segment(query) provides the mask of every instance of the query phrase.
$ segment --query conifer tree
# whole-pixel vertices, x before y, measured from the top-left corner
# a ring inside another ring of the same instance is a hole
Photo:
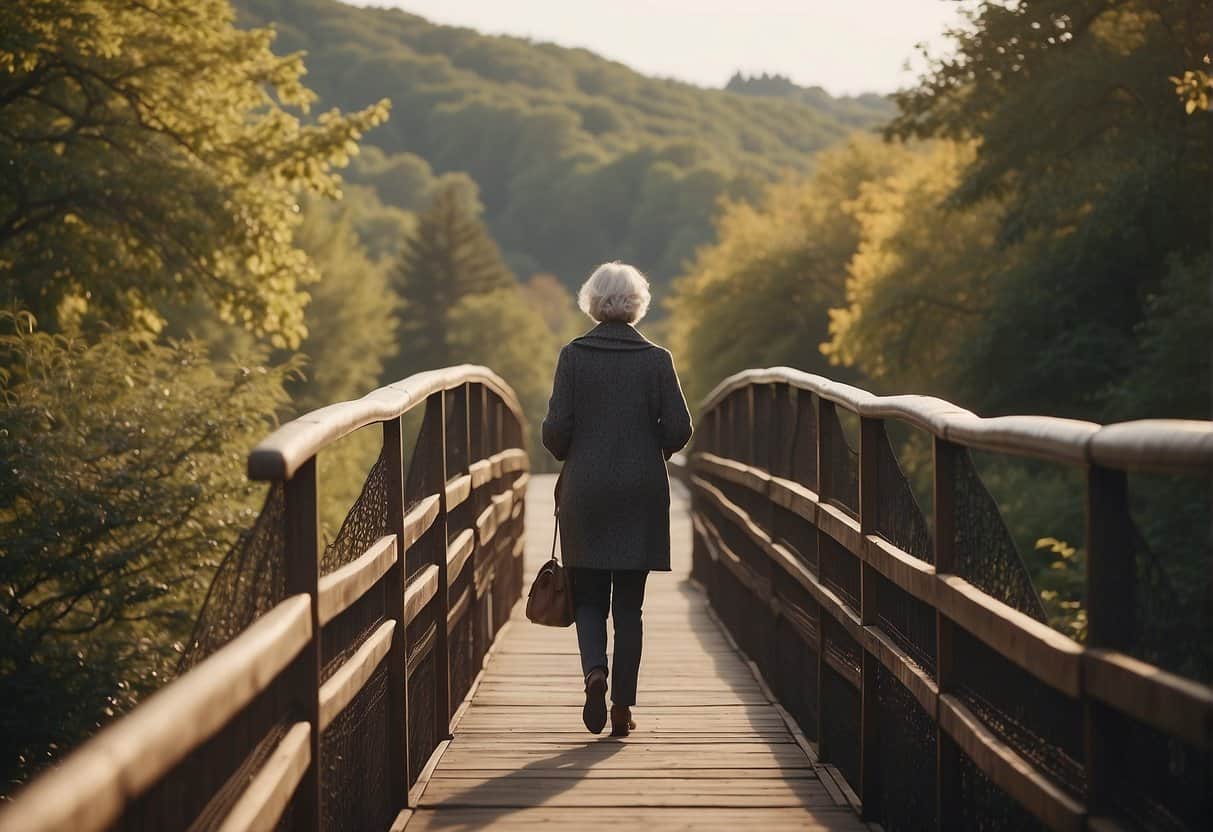
[[[514,281],[497,245],[489,235],[479,215],[479,206],[465,189],[447,185],[437,192],[426,211],[419,216],[415,233],[407,243],[393,275],[393,287],[404,303],[399,322],[399,352],[386,368],[387,381],[395,380],[416,372],[446,366],[459,360],[452,348],[450,311],[465,298],[512,286]]]

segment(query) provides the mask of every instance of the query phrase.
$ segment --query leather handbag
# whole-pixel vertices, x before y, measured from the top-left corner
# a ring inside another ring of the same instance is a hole
[[[567,627],[574,623],[574,609],[570,571],[560,561],[557,554],[559,535],[559,499],[560,479],[558,478],[556,489],[556,500],[555,519],[551,557],[539,570],[531,585],[526,606],[526,616],[530,621],[544,626]]]

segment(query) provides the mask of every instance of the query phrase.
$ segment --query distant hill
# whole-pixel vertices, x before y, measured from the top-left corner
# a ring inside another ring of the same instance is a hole
[[[798,102],[832,117],[845,124],[863,128],[892,119],[897,109],[889,97],[873,93],[856,96],[833,97],[820,86],[804,87],[797,85],[786,76],[766,73],[747,77],[738,72],[734,74],[724,88],[728,91],[744,95],[780,98]]]
[[[591,52],[435,24],[398,10],[358,8],[330,0],[236,0],[244,24],[273,22],[280,32],[275,51],[307,51],[308,85],[320,94],[322,107],[358,108],[386,96],[393,101],[391,121],[366,137],[371,148],[350,172],[350,180],[373,186],[385,202],[412,210],[424,202],[436,176],[464,171],[477,182],[489,226],[518,275],[550,271],[572,286],[598,261],[622,257],[646,268],[659,286],[679,271],[680,263],[711,236],[711,218],[719,196],[750,197],[783,172],[809,170],[813,154],[857,129],[872,128],[891,113],[865,98],[833,99],[821,91],[804,90],[805,96],[772,97],[752,89],[714,90],[645,76]]]

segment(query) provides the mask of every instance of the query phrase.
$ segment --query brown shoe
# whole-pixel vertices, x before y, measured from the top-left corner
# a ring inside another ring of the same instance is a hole
[[[612,705],[610,715],[612,726],[611,737],[625,737],[629,735],[630,731],[635,730],[636,724],[632,718],[630,708],[626,706]]]
[[[607,678],[606,671],[602,668],[595,668],[585,678],[585,702],[583,708],[583,724],[593,734],[600,734],[605,726],[607,719],[606,697],[607,685]]]

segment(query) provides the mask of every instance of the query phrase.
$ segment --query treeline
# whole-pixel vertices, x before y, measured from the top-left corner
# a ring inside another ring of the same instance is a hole
[[[855,130],[884,123],[894,111],[885,98],[833,99],[810,90],[805,98],[742,95],[651,78],[586,51],[437,25],[398,10],[350,7],[334,0],[238,0],[250,23],[273,23],[279,32],[278,49],[306,51],[310,84],[326,104],[357,109],[385,96],[394,101],[393,119],[367,138],[381,152],[367,153],[353,167],[350,179],[372,185],[385,202],[405,208],[433,173],[466,172],[478,183],[489,228],[517,276],[553,272],[571,288],[596,263],[617,258],[644,264],[660,289],[710,236],[717,197],[750,198],[785,171],[808,171],[812,154]]]
[[[684,365],[689,398],[697,400],[725,375],[747,367],[788,364],[885,391],[936,394],[982,414],[1036,413],[1103,421],[1156,417],[1209,418],[1211,402],[1210,211],[1210,3],[1205,0],[1056,0],[1049,2],[981,6],[954,40],[955,58],[934,62],[916,86],[896,96],[900,111],[882,141],[858,138],[822,156],[812,176],[770,187],[758,203],[732,202],[716,220],[717,242],[700,250],[676,285],[671,307],[675,347]],[[1069,544],[1082,539],[1081,480],[1056,467],[1025,463],[994,466],[987,476],[1060,624],[1081,636],[1082,551]],[[1142,575],[1169,573],[1169,586],[1141,590],[1197,603],[1207,588],[1208,482],[1189,481],[1143,490],[1136,517],[1156,561],[1142,564]],[[913,472],[930,461],[922,447],[906,447],[903,462]]]

